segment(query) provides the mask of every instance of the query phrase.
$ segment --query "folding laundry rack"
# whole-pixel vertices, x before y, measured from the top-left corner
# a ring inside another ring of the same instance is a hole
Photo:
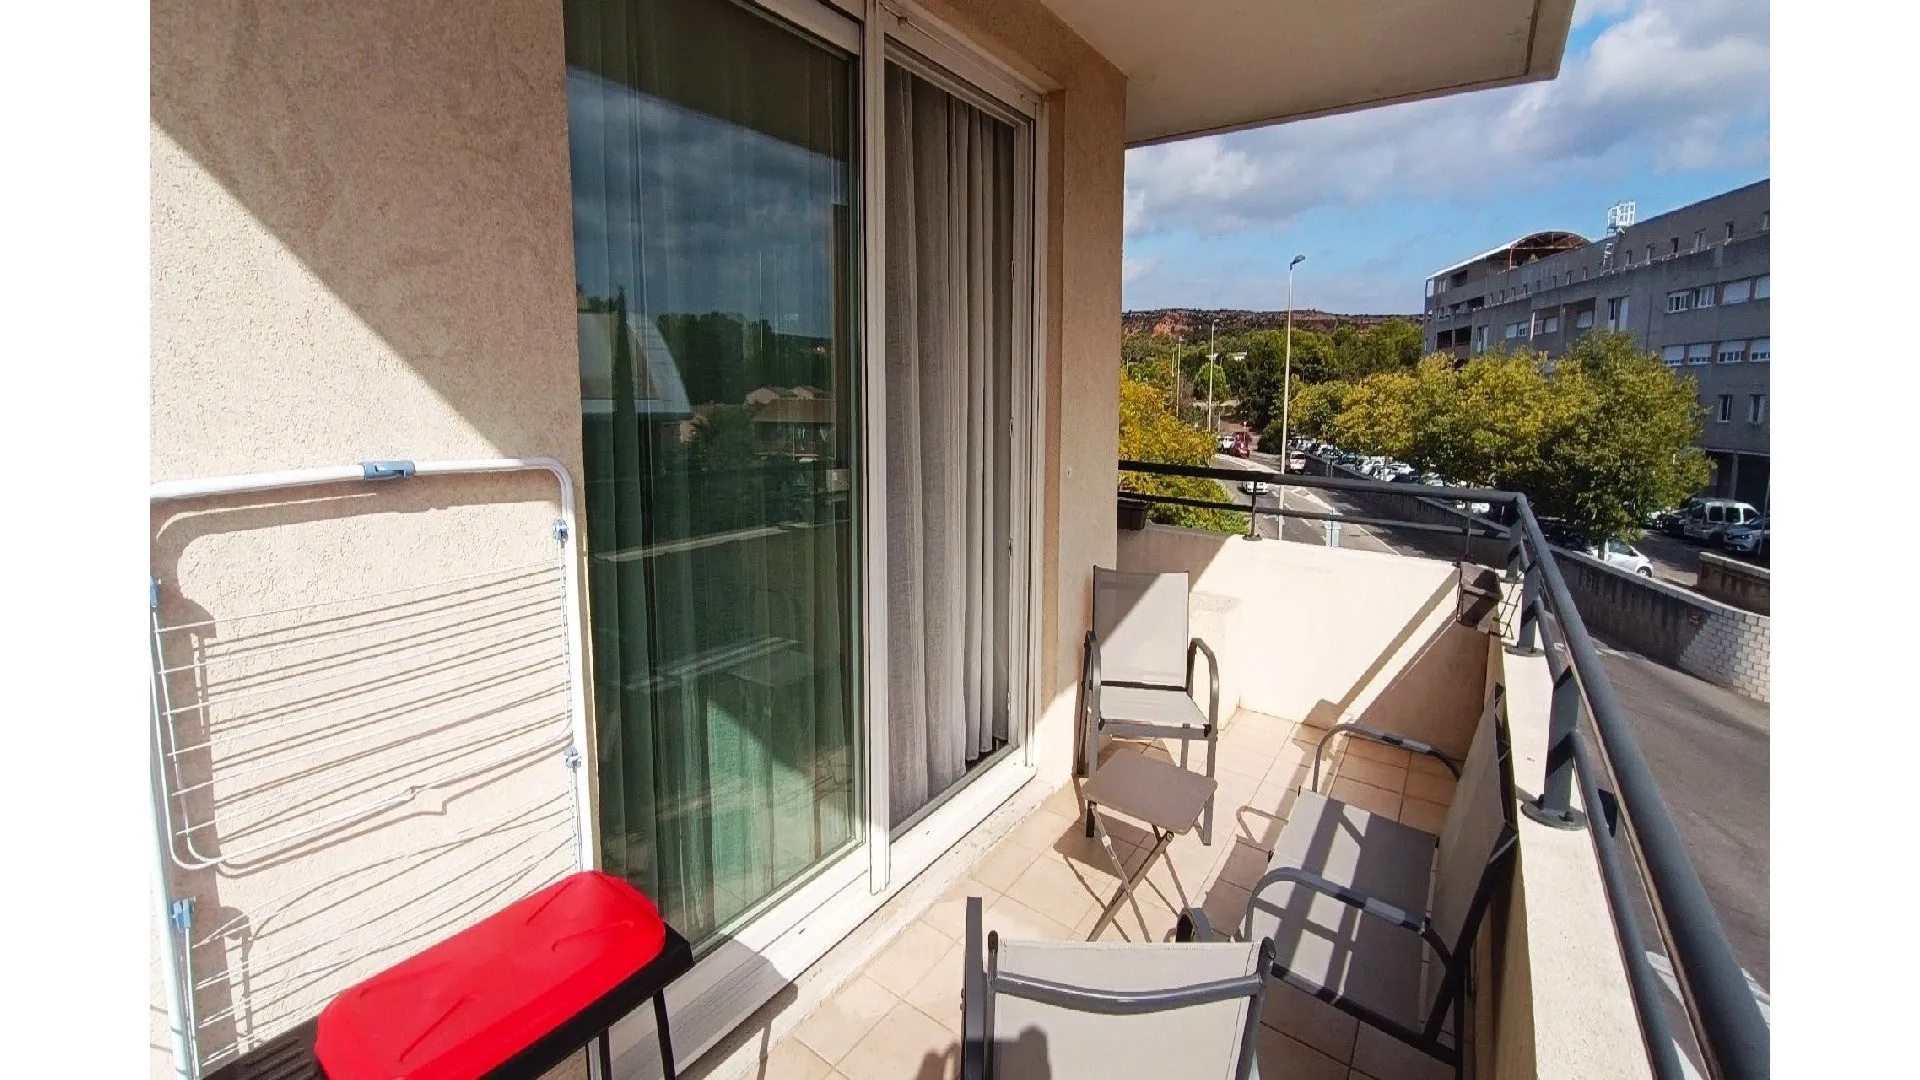
[[[175,1073],[184,1080],[232,1074],[262,1054],[308,1053],[323,1010],[334,1020],[333,1053],[377,1061],[378,1042],[339,1035],[402,971],[455,970],[463,949],[506,947],[513,933],[566,936],[556,911],[623,937],[574,968],[549,967],[521,977],[548,980],[548,1014],[507,998],[474,1043],[547,1017],[554,1002],[589,990],[585,1003],[545,1042],[597,1029],[596,1075],[605,1077],[606,1026],[652,996],[667,1051],[660,990],[692,957],[647,900],[619,880],[593,873],[598,848],[583,756],[588,752],[573,480],[556,460],[392,461],[152,485],[158,567],[148,593],[152,636],[152,796],[156,883]],[[520,496],[472,499],[489,474],[549,473],[559,486],[557,517]],[[460,571],[422,582],[409,568],[457,563]],[[620,963],[642,963],[665,950],[643,979]],[[260,543],[260,527],[273,527],[275,544]]]

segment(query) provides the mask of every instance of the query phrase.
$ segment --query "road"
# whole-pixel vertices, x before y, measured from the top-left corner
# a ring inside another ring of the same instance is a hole
[[[1326,513],[1365,514],[1363,510],[1333,493],[1294,487],[1283,490],[1278,496],[1270,494],[1258,497],[1262,507],[1277,507],[1283,497],[1287,509]],[[1282,535],[1289,541],[1325,545],[1324,523],[1318,521],[1262,515],[1257,523],[1260,536],[1270,540]],[[1379,531],[1365,526],[1341,524],[1338,544],[1343,547],[1398,554],[1414,552],[1404,544],[1395,545],[1381,538]],[[1256,454],[1252,460],[1223,455],[1213,458],[1213,467],[1246,471],[1253,474],[1270,475],[1278,469],[1270,455]],[[1243,506],[1249,503],[1249,497],[1236,486],[1222,482],[1221,486],[1233,501]]]
[[[1601,659],[1687,850],[1719,915],[1736,959],[1763,989],[1769,982],[1769,901],[1770,707],[1628,652],[1601,644]]]

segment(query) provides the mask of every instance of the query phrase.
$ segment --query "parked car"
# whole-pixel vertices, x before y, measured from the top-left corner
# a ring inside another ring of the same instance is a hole
[[[1727,551],[1749,554],[1762,555],[1768,554],[1769,526],[1769,517],[1763,516],[1748,523],[1727,528],[1724,533],[1722,542]]]
[[[1296,473],[1304,472],[1307,468],[1308,462],[1307,454],[1299,450],[1294,450],[1288,455],[1288,471]]]
[[[1251,480],[1242,482],[1240,489],[1243,493],[1252,496],[1270,494],[1275,490],[1274,485],[1264,480]]]
[[[1681,506],[1654,515],[1648,525],[1666,535],[1677,538],[1682,535],[1686,519],[1694,508],[1707,500],[1701,497],[1687,499]]]
[[[1686,540],[1712,545],[1719,544],[1730,527],[1752,523],[1762,515],[1751,504],[1725,499],[1703,499],[1691,508],[1682,529],[1682,534]]]
[[[1217,452],[1221,454],[1233,454],[1235,442],[1234,436],[1227,434],[1222,434],[1217,437]]]
[[[1649,578],[1654,576],[1650,559],[1631,545],[1619,540],[1609,539],[1602,545],[1586,547],[1585,553],[1609,565]]]

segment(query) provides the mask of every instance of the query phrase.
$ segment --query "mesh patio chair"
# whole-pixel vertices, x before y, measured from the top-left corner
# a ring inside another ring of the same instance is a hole
[[[1201,638],[1189,638],[1189,579],[1187,573],[1126,573],[1095,567],[1093,626],[1086,635],[1083,650],[1083,706],[1081,778],[1090,778],[1097,772],[1100,743],[1105,736],[1180,739],[1180,766],[1187,767],[1188,742],[1206,742],[1205,776],[1214,777],[1218,727],[1219,669],[1214,652]],[[1209,665],[1209,705],[1204,715],[1191,697],[1195,660],[1204,653]],[[1202,843],[1211,844],[1214,803],[1209,794],[1200,824]],[[1086,805],[1086,836],[1095,836],[1094,803]]]
[[[1313,792],[1300,793],[1234,937],[1242,941],[1271,939],[1277,952],[1270,974],[1461,1071],[1460,1029],[1474,942],[1488,906],[1517,848],[1512,765],[1504,711],[1498,700],[1481,718],[1439,837]],[[1175,934],[1178,940],[1211,941],[1216,935],[1200,910],[1184,911]],[[1451,1018],[1451,1043],[1443,1031]]]
[[[1188,945],[1072,942],[1008,941],[987,934],[983,947],[981,898],[967,898],[962,1010],[961,1080],[1069,1080],[1075,1078],[1178,1080],[1252,1080],[1258,1075],[1255,1054],[1266,977],[1274,955],[1271,943],[1218,942]]]

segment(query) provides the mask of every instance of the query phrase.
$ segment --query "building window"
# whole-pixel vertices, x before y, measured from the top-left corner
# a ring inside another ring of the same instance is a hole
[[[1718,423],[1727,423],[1731,421],[1733,406],[1733,395],[1729,394],[1718,395],[1718,403],[1716,417]]]
[[[1625,266],[1631,268],[1634,264],[1633,252],[1630,248],[1625,250]]]
[[[1753,281],[1744,279],[1739,281],[1729,282],[1723,287],[1722,303],[1728,305],[1741,304],[1747,302],[1750,298],[1752,293]]]
[[[1575,321],[1575,329],[1588,329],[1592,327],[1594,322],[1594,312],[1591,310],[1584,310],[1576,314]]]
[[[1754,424],[1763,424],[1767,422],[1767,395],[1763,393],[1750,394],[1749,417],[1748,422]]]
[[[1427,283],[1426,292],[1426,296],[1430,298],[1436,295],[1443,288],[1437,280],[1431,279]]]
[[[1753,299],[1767,299],[1770,293],[1769,288],[1769,275],[1762,275],[1754,280]]]
[[[1691,365],[1703,365],[1711,362],[1714,352],[1714,345],[1710,343],[1695,343],[1687,346],[1687,362]]]
[[[1655,260],[1655,251],[1656,249],[1654,244],[1649,243],[1646,248],[1646,257],[1645,261],[1650,264]]]
[[[1718,356],[1718,362],[1723,364],[1740,363],[1744,361],[1748,344],[1744,341],[1734,341],[1732,342],[1722,342],[1719,347]]]
[[[1726,241],[1730,242],[1734,239],[1735,231],[1735,224],[1732,220],[1725,223],[1725,237]]]
[[[1678,256],[1680,250],[1680,238],[1675,237],[1670,239],[1670,255]]]
[[[1559,332],[1560,320],[1558,316],[1538,315],[1533,319],[1534,327],[1533,333],[1537,336],[1555,334]]]
[[[1590,277],[1590,268],[1583,266],[1580,271],[1580,280],[1584,282]]]
[[[1627,317],[1629,297],[1624,296],[1607,299],[1607,329],[1611,331],[1623,330]]]
[[[1683,290],[1667,294],[1667,304],[1666,309],[1667,313],[1675,313],[1687,311],[1693,306],[1694,293],[1690,290]]]
[[[1769,225],[1770,211],[1763,211],[1760,220],[1760,231],[1765,232],[1769,231]]]
[[[1691,252],[1697,252],[1704,250],[1706,246],[1706,231],[1702,229],[1696,231],[1693,237]]]
[[[1693,307],[1704,308],[1714,306],[1715,287],[1710,285],[1697,288],[1694,292]]]
[[[1474,347],[1476,352],[1484,352],[1487,347],[1489,326],[1483,325],[1476,328],[1476,339]]]
[[[1684,362],[1685,354],[1685,347],[1681,345],[1670,345],[1663,348],[1662,359],[1666,365],[1675,367],[1679,366]]]
[[[1767,362],[1770,357],[1770,338],[1755,339],[1751,344],[1748,354],[1749,360],[1756,363]]]

